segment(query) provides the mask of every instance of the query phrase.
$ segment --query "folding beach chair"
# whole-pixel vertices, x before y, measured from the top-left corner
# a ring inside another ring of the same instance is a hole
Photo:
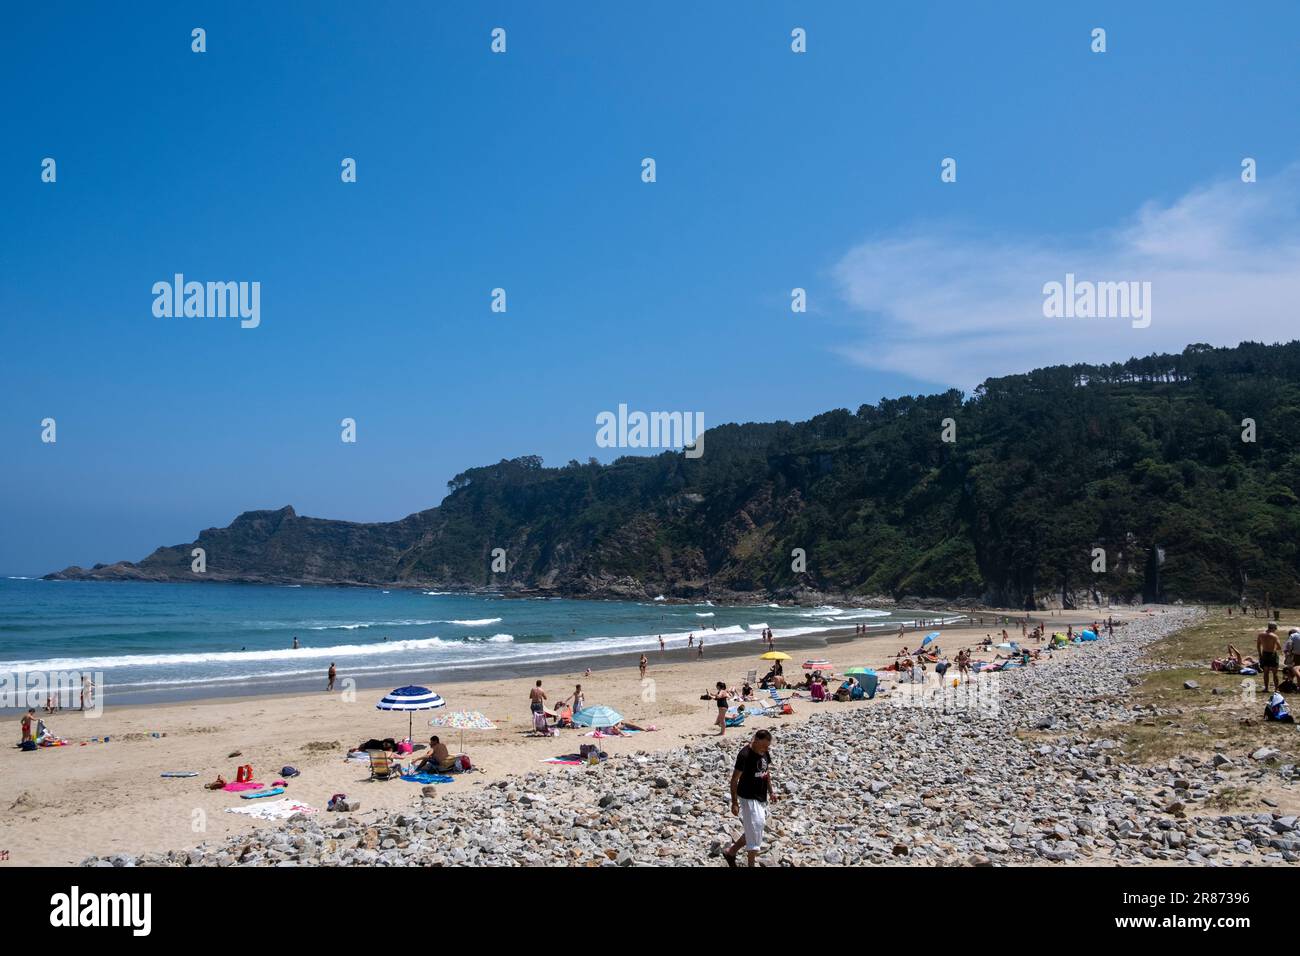
[[[388,752],[380,750],[368,751],[370,759],[371,775],[371,780],[387,780],[400,776],[400,767],[398,763]]]

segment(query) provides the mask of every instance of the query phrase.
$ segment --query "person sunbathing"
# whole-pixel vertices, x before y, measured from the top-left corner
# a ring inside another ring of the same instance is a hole
[[[612,726],[607,728],[599,728],[599,733],[608,736],[626,736],[626,731],[643,732],[658,729],[654,726],[643,727],[629,721],[623,720]]]
[[[442,742],[437,735],[430,738],[430,747],[428,755],[424,757],[417,763],[415,768],[417,772],[434,773],[443,773],[455,766],[455,758],[450,755],[446,744]]]

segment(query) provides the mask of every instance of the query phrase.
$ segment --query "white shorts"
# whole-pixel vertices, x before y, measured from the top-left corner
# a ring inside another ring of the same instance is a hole
[[[747,852],[759,852],[762,848],[762,842],[767,812],[767,806],[766,802],[750,799],[740,799],[740,817],[743,824]]]

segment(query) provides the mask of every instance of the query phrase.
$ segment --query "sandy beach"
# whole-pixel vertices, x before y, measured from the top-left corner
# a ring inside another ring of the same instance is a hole
[[[361,802],[361,817],[420,804],[422,787],[403,781],[369,782],[366,765],[344,761],[345,749],[371,737],[404,737],[408,715],[375,710],[378,692],[328,693],[236,698],[118,708],[109,705],[97,719],[67,712],[45,718],[56,733],[75,742],[71,746],[24,753],[6,747],[0,759],[5,794],[0,804],[0,828],[11,865],[74,865],[88,856],[187,848],[254,826],[273,826],[225,810],[246,803],[235,794],[202,788],[219,773],[233,781],[238,765],[252,764],[258,781],[271,785],[286,764],[302,771],[289,783],[287,795],[323,811],[331,795],[339,792]],[[736,687],[750,669],[762,673],[767,665],[756,658],[767,649],[757,641],[700,659],[686,649],[648,650],[650,684],[643,690],[634,657],[621,656],[584,678],[582,668],[538,675],[552,701],[568,695],[582,682],[587,703],[612,706],[637,724],[657,726],[657,731],[600,741],[607,753],[658,752],[713,736],[714,703],[700,698],[718,679]],[[573,768],[541,763],[547,758],[577,751],[585,731],[567,730],[550,739],[532,736],[526,695],[533,681],[513,677],[436,685],[451,710],[480,710],[498,725],[497,730],[466,732],[465,748],[483,771],[459,775],[453,783],[439,786],[439,794],[470,790],[510,776],[542,770],[557,774],[573,773]],[[808,657],[827,658],[836,672],[855,665],[883,667],[903,645],[914,646],[918,634],[854,637],[850,628],[815,639],[776,645],[796,658],[786,665],[787,676],[801,674],[799,662]],[[992,626],[945,627],[940,643],[949,656],[980,641]],[[1110,613],[1119,620],[1135,611],[1086,609],[1046,618],[1050,629],[1089,623]],[[782,726],[801,723],[816,709],[807,703],[774,723]],[[415,741],[428,742],[430,713],[416,713]],[[195,770],[197,778],[164,779],[160,773]],[[455,753],[460,734],[448,730],[440,734]],[[833,706],[847,708],[881,706],[878,700]],[[107,736],[111,742],[80,745],[80,741]],[[408,682],[422,683],[418,672]]]

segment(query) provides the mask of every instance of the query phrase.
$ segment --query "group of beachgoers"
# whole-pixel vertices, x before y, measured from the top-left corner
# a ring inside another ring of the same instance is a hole
[[[1263,690],[1268,693],[1271,685],[1273,692],[1295,692],[1300,686],[1300,628],[1291,628],[1284,643],[1279,635],[1278,624],[1270,622],[1256,636],[1256,657],[1245,656],[1232,643],[1228,644],[1226,656],[1212,661],[1211,668],[1222,672],[1248,675],[1260,674],[1263,679]]]
[[[578,726],[574,721],[574,716],[584,709],[586,705],[582,684],[576,684],[573,693],[556,701],[550,708],[547,704],[549,698],[543,687],[543,681],[539,678],[529,691],[528,702],[533,724],[533,736],[553,737],[560,729],[574,729]],[[644,726],[622,719],[612,725],[594,728],[593,732],[606,736],[624,736],[628,732],[641,732],[657,730],[653,725]],[[639,665],[644,678],[646,660],[643,654]]]
[[[468,754],[463,752],[453,755],[438,735],[430,737],[429,745],[425,749],[409,740],[381,739],[368,739],[349,749],[349,755],[379,751],[388,755],[389,763],[395,773],[405,776],[417,773],[438,774],[450,774],[471,770],[472,762]]]

